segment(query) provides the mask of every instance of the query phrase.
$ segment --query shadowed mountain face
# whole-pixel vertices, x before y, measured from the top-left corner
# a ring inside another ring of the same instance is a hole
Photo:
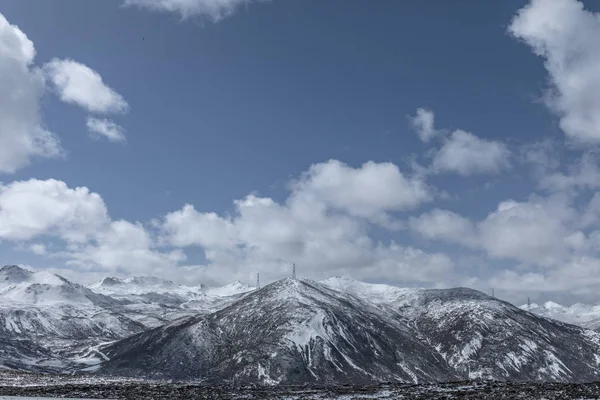
[[[177,322],[122,340],[103,349],[110,360],[103,364],[101,371],[105,373],[164,378],[216,381],[259,382],[268,384],[373,382],[381,381],[432,382],[479,377],[499,379],[563,380],[586,381],[600,378],[600,337],[596,333],[539,317],[470,289],[428,290],[409,290],[345,281],[328,280],[323,283],[287,279],[267,286],[214,313]]]

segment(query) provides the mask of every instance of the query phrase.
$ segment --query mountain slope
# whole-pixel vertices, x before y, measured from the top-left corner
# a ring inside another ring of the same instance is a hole
[[[212,381],[232,380],[248,382],[278,383],[384,381],[430,382],[479,377],[497,379],[579,381],[600,379],[600,335],[577,327],[541,318],[474,290],[461,288],[444,290],[409,290],[331,279],[323,283],[287,279],[264,287],[218,312],[177,322],[115,343],[102,350],[110,359],[101,367],[104,373]]]
[[[392,326],[371,306],[353,297],[330,289],[315,282],[286,279],[267,286],[249,295],[221,311],[209,315],[171,324],[116,343],[103,350],[110,360],[103,365],[103,372],[132,375],[147,374],[154,377],[185,379],[199,378],[208,381],[234,380],[243,382],[286,383],[322,382],[332,383],[382,380],[421,381],[433,381],[458,377],[446,371],[442,357],[429,351],[425,344],[413,338],[413,333],[409,326]]]
[[[544,381],[586,381],[597,380],[600,376],[600,336],[594,332],[571,325],[539,317],[519,309],[511,304],[494,299],[480,292],[471,289],[460,288],[444,290],[428,290],[412,305],[415,324],[419,330],[455,370],[466,373],[469,378],[483,378]]]

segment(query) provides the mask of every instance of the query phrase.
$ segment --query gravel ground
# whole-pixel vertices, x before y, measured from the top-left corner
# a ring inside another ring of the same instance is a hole
[[[101,378],[90,376],[67,376],[24,374],[9,372],[0,372],[0,396],[10,396],[72,398],[125,399],[216,399],[245,399],[252,400],[257,399],[316,400],[334,399],[343,400],[394,399],[434,400],[443,399],[487,399],[561,400],[572,399],[584,400],[593,399],[600,399],[600,383],[576,384],[549,383],[545,384],[492,382],[458,382],[434,385],[409,385],[385,384],[374,386],[347,386],[325,387],[308,386],[298,387],[272,387],[262,386],[235,388],[196,384],[153,382],[115,378]]]

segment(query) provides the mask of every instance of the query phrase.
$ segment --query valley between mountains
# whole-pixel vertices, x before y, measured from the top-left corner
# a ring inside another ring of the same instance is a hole
[[[213,383],[277,385],[302,384],[374,384],[382,382],[428,383],[474,379],[580,382],[600,380],[600,333],[593,330],[593,308],[589,306],[580,326],[567,323],[577,321],[572,310],[565,322],[546,317],[539,306],[531,307],[531,312],[472,289],[409,289],[365,283],[338,277],[317,282],[303,279],[284,279],[258,289],[237,282],[218,288],[202,286],[188,287],[152,277],[108,278],[86,287],[45,271],[30,271],[15,265],[0,268],[0,364],[3,369],[44,373],[68,373]]]

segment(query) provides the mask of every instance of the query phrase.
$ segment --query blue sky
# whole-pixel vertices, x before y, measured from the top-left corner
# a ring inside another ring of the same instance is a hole
[[[397,1],[279,0],[264,2],[219,0],[209,9],[205,0],[165,0],[26,2],[0,0],[0,71],[5,77],[0,83],[0,145],[0,248],[4,262],[52,269],[82,282],[108,275],[156,275],[187,283],[224,283],[236,279],[251,283],[257,271],[267,281],[287,275],[291,261],[299,264],[299,274],[313,279],[343,274],[367,281],[433,287],[464,285],[495,292],[514,302],[526,297],[594,301],[600,268],[595,194],[600,184],[596,147],[600,139],[600,99],[594,71],[600,71],[598,4],[589,1],[553,0],[486,2]]]

